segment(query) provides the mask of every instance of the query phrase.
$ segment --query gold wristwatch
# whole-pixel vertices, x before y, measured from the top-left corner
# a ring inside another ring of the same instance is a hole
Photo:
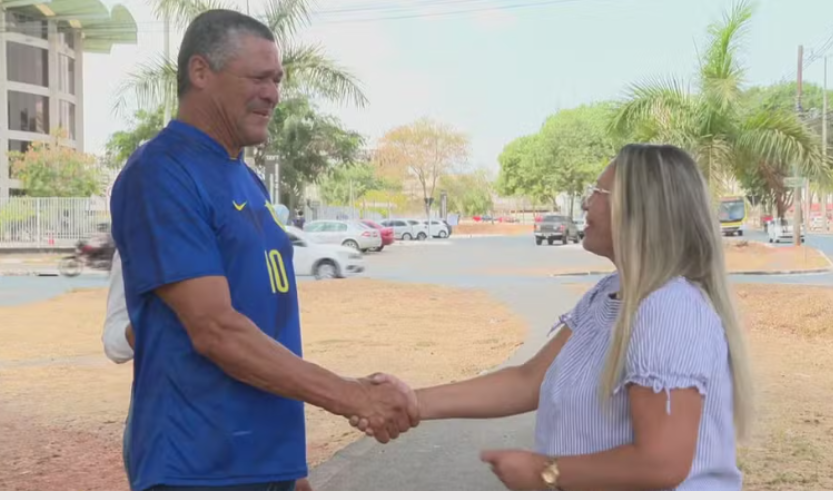
[[[549,490],[560,490],[558,483],[560,473],[557,462],[557,459],[553,458],[541,473],[542,480]]]

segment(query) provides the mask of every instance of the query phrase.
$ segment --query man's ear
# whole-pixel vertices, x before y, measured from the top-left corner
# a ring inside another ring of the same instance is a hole
[[[205,89],[208,85],[213,72],[206,58],[200,55],[195,55],[190,58],[188,65],[189,79],[192,86],[197,89]]]

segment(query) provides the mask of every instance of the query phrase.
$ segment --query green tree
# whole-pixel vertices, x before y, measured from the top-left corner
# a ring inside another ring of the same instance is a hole
[[[255,160],[258,165],[264,165],[264,155],[277,155],[280,167],[281,199],[291,210],[296,207],[306,185],[317,180],[322,175],[334,168],[354,164],[364,141],[361,135],[353,131],[345,130],[336,118],[322,114],[304,96],[283,100],[275,111],[269,126],[269,142],[257,151]]]
[[[537,202],[549,203],[553,210],[558,210],[557,197],[561,191],[554,170],[551,166],[551,156],[540,133],[517,138],[505,146],[498,159],[500,166],[500,171],[495,186],[498,193],[504,196],[526,196]]]
[[[547,119],[540,133],[545,150],[547,175],[553,179],[555,185],[559,187],[560,191],[569,195],[573,201],[570,205],[570,216],[572,216],[576,198],[582,194],[587,186],[595,180],[604,168],[616,154],[614,143],[607,129],[612,113],[610,105],[606,102],[558,112]]]
[[[263,13],[258,16],[273,32],[281,49],[285,76],[282,88],[283,95],[291,99],[300,95],[321,98],[335,102],[351,102],[360,107],[366,105],[367,100],[356,77],[328,56],[320,45],[300,43],[297,39],[298,32],[310,23],[312,0],[267,0],[267,5]],[[130,74],[119,90],[115,110],[124,112],[132,97],[139,109],[153,109],[166,104],[172,109],[176,107],[177,97],[176,84],[177,62],[160,57],[141,66],[138,70]],[[199,14],[209,9],[220,8],[235,9],[222,0],[151,0],[155,15],[161,19],[168,15],[172,25],[183,29]]]
[[[782,176],[767,173],[785,171],[794,166],[804,175],[817,179],[830,177],[830,168],[822,155],[818,135],[792,112],[760,105],[748,107],[741,86],[745,73],[738,60],[740,40],[753,15],[753,8],[745,1],[740,1],[718,22],[709,27],[709,44],[701,59],[694,92],[690,92],[687,85],[681,81],[667,78],[632,87],[630,97],[618,106],[610,128],[621,137],[643,142],[670,143],[684,148],[697,160],[715,195],[721,194],[725,180],[732,178],[744,180],[749,184],[751,179],[766,180],[771,191],[786,194]],[[783,215],[784,196],[780,196],[779,215]]]
[[[487,171],[479,168],[475,172],[450,175],[442,178],[439,187],[447,193],[449,211],[466,216],[489,213],[493,210],[493,184]]]
[[[138,110],[129,124],[129,129],[115,132],[111,135],[105,147],[106,163],[109,168],[119,169],[142,143],[155,137],[164,127],[164,107],[159,107],[154,111]]]
[[[21,180],[27,195],[33,197],[86,197],[102,194],[102,178],[94,156],[82,153],[72,148],[61,145],[61,141],[66,138],[66,134],[59,130],[52,134],[49,141],[34,142],[26,153],[12,152],[9,155],[12,176]]]
[[[347,165],[332,169],[318,179],[318,185],[322,199],[327,203],[334,205],[349,206],[351,203],[355,204],[362,200],[370,191],[383,191],[389,188],[388,183],[376,176],[374,165],[362,162],[354,165]]]

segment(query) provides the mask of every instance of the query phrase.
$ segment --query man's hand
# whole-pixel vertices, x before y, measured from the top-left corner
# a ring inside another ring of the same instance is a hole
[[[420,418],[417,398],[413,390],[406,384],[399,379],[391,375],[379,373],[376,373],[364,379],[375,386],[386,386],[395,390],[405,397],[406,405],[405,410],[407,414],[410,427],[415,427],[419,424]],[[350,418],[351,425],[363,431],[369,436],[374,436],[380,442],[387,443],[386,434],[379,434],[379,430],[378,426],[371,425],[370,419],[355,415]],[[400,431],[405,432],[408,428]]]
[[[303,478],[296,481],[295,487],[295,491],[313,491],[313,489],[308,479],[307,478]]]
[[[481,453],[481,460],[490,464],[493,472],[508,489],[515,491],[536,491],[546,489],[541,474],[549,462],[548,457],[524,450],[488,450]]]

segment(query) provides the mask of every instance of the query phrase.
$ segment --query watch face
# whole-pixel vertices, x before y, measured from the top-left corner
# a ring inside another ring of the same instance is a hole
[[[556,481],[557,477],[555,473],[551,470],[547,469],[549,470],[544,471],[542,475],[543,478],[545,482],[549,484],[553,484]]]

